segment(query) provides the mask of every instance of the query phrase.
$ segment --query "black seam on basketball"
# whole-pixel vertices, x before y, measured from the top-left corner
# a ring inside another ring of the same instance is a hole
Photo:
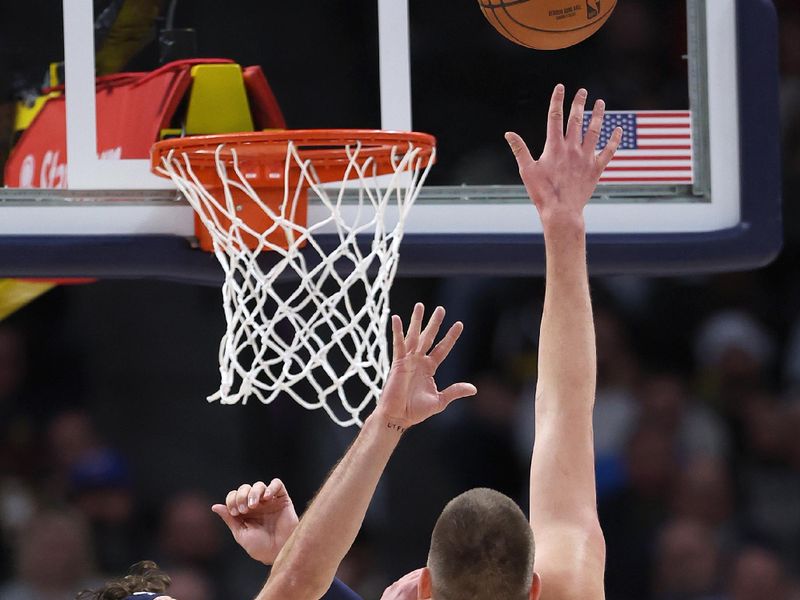
[[[488,4],[483,1],[479,0],[480,7],[493,8],[503,8],[514,5],[519,4],[523,4],[532,0],[514,0],[502,1],[498,4],[491,3],[491,0]]]
[[[534,48],[526,42],[515,36],[507,27],[504,22],[499,19],[494,10],[490,12],[484,12],[484,15],[491,24],[493,20],[496,24],[494,26],[497,30],[510,40],[521,45],[530,48]],[[500,31],[501,28],[504,31]]]
[[[554,34],[575,32],[589,27],[594,26],[608,18],[613,10],[615,9],[617,2],[615,1],[611,8],[592,22],[582,26],[571,29],[560,29],[556,30],[548,29],[543,29],[524,24],[519,21],[509,13],[505,5],[490,6],[493,12],[499,9],[503,9],[504,12],[512,22],[527,30],[545,33],[550,33]],[[527,46],[529,44],[522,44]]]

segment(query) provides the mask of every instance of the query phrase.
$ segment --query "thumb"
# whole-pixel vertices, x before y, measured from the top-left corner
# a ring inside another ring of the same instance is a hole
[[[531,155],[529,150],[523,139],[517,134],[513,132],[506,132],[505,137],[517,161],[519,168],[522,169],[534,163],[535,162]]]
[[[232,532],[236,532],[239,528],[239,524],[235,517],[231,516],[226,505],[220,504],[214,504],[210,510],[219,516]]]
[[[440,393],[440,400],[444,408],[457,399],[475,395],[477,392],[477,388],[471,384],[462,382],[453,384]]]

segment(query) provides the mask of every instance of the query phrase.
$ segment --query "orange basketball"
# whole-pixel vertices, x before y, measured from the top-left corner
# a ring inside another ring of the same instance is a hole
[[[561,49],[581,42],[596,32],[607,20],[617,4],[617,0],[478,0],[481,10],[489,22],[504,36],[515,43],[532,48],[546,50]]]

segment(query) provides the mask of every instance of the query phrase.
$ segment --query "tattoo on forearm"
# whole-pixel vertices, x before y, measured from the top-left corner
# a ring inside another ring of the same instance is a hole
[[[398,432],[403,433],[407,430],[403,427],[398,424],[387,422],[387,428]]]

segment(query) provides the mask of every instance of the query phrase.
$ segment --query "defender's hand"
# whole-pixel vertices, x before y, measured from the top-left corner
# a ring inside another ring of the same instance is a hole
[[[250,557],[267,565],[271,565],[298,524],[298,518],[291,499],[281,479],[273,479],[269,486],[260,481],[252,485],[244,484],[237,489],[228,493],[225,504],[215,504],[211,509],[220,516],[231,531],[237,543],[244,548]]]
[[[381,600],[420,600],[418,592],[419,580],[423,569],[418,569],[407,574],[387,588],[382,595]]]
[[[534,160],[522,137],[510,131],[505,136],[517,160],[521,177],[530,196],[539,212],[543,222],[563,216],[572,217],[580,215],[594,191],[602,173],[613,157],[622,138],[622,128],[616,128],[606,146],[598,155],[595,151],[601,132],[605,108],[604,100],[596,100],[586,136],[582,135],[583,116],[588,93],[585,89],[579,90],[573,101],[565,136],[563,123],[564,85],[558,84],[552,95],[548,119],[547,138],[544,150],[539,160]]]
[[[417,424],[444,410],[449,403],[456,399],[472,395],[477,392],[474,385],[466,383],[456,383],[440,392],[434,379],[435,372],[452,349],[463,329],[462,322],[456,322],[438,344],[431,350],[446,312],[442,307],[437,307],[424,330],[420,331],[425,307],[420,303],[416,303],[407,333],[404,337],[402,322],[397,315],[392,315],[393,359],[391,369],[376,411],[378,411],[391,422],[403,428]]]

